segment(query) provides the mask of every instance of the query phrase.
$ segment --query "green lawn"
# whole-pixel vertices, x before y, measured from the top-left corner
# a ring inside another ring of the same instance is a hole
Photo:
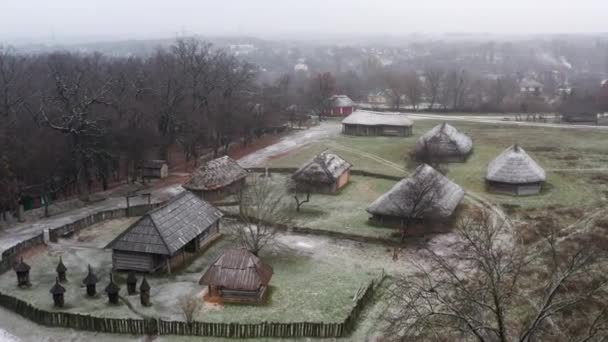
[[[550,206],[596,206],[607,198],[608,190],[608,181],[599,176],[603,172],[572,172],[577,168],[608,168],[608,133],[584,130],[532,127],[518,127],[510,125],[472,123],[458,121],[450,123],[470,135],[474,142],[474,152],[465,164],[454,163],[450,165],[448,176],[467,190],[479,194],[495,203],[520,206],[524,208],[540,208]],[[340,136],[315,142],[289,154],[272,160],[268,166],[297,167],[320,151],[330,148],[353,164],[355,169],[394,175],[404,175],[414,164],[408,156],[418,137],[439,122],[432,120],[415,121],[414,136],[405,138]],[[547,170],[547,184],[541,196],[515,197],[491,194],[485,191],[484,177],[487,164],[505,148],[514,143],[518,143]]]

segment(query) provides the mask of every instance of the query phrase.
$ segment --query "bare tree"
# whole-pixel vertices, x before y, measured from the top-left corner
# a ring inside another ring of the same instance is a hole
[[[188,295],[184,295],[179,298],[178,304],[184,318],[187,323],[192,323],[196,315],[199,311],[201,307],[201,300],[196,296]]]
[[[393,109],[399,110],[403,104],[403,99],[405,96],[407,88],[406,79],[405,75],[399,73],[391,72],[387,72],[384,76],[386,86],[389,92],[388,96],[389,95]]]
[[[306,187],[300,186],[295,182],[292,183],[290,187],[292,189],[293,193],[293,197],[295,201],[296,205],[296,211],[299,212],[302,205],[306,203],[310,202],[311,196],[311,192],[310,187]]]
[[[423,96],[423,86],[421,81],[419,77],[416,72],[412,72],[405,75],[405,94],[407,98],[409,103],[415,111],[417,110]]]
[[[286,224],[290,221],[290,217],[284,201],[285,193],[273,185],[271,178],[267,177],[263,178],[257,176],[253,176],[248,179],[248,186],[239,193],[239,223],[234,225],[232,231],[238,238],[240,243],[251,252],[256,255],[264,248],[273,243],[276,235],[278,231],[277,226]]]
[[[532,248],[525,248],[511,237],[510,224],[491,213],[482,211],[477,215],[465,218],[458,225],[457,232],[463,244],[460,250],[449,255],[439,255],[427,249],[428,263],[424,265],[416,265],[419,271],[416,275],[399,278],[390,292],[395,307],[385,317],[388,323],[387,335],[396,340],[409,340],[415,336],[424,340],[444,340],[448,337],[464,340],[491,341],[514,341],[527,342],[536,340],[567,341],[605,341],[608,333],[608,307],[605,302],[607,279],[605,271],[599,268],[599,261],[603,259],[603,253],[588,249],[571,252],[560,247],[555,236],[550,237],[539,251]],[[575,336],[567,336],[568,317],[576,318]]]
[[[438,209],[437,204],[439,199],[443,196],[444,192],[441,180],[441,175],[435,172],[431,172],[424,164],[417,168],[415,172],[411,177],[407,179],[407,190],[403,191],[403,195],[395,198],[395,206],[401,209],[401,217],[403,217],[400,227],[401,233],[401,240],[404,241],[407,233],[410,229],[415,221],[420,220],[429,220],[436,216]]]
[[[424,70],[425,82],[425,88],[429,103],[429,110],[433,110],[434,106],[437,101],[439,97],[442,84],[445,72],[442,69],[430,67]]]

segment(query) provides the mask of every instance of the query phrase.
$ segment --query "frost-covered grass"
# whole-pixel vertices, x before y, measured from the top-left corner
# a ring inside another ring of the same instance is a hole
[[[182,269],[176,271],[171,275],[154,275],[147,277],[151,286],[151,299],[153,306],[146,308],[140,305],[138,296],[126,296],[125,273],[116,273],[115,278],[121,287],[121,295],[132,304],[133,310],[123,303],[115,306],[107,304],[107,297],[103,291],[109,280],[109,272],[111,268],[111,251],[100,249],[117,234],[127,227],[134,219],[110,221],[87,228],[71,239],[62,240],[26,258],[26,262],[32,266],[31,275],[32,287],[28,289],[17,289],[14,272],[9,272],[0,276],[0,287],[2,291],[18,297],[42,309],[91,314],[102,317],[138,318],[143,314],[173,320],[183,319],[178,303],[180,296],[198,296],[205,288],[197,283],[207,267],[227,248],[235,246],[236,242],[229,236],[225,236]],[[268,300],[263,306],[227,304],[223,306],[205,304],[197,317],[198,320],[221,322],[300,321],[315,321],[338,322],[344,319],[354,304],[353,297],[361,286],[378,275],[383,264],[379,262],[369,263],[370,253],[382,256],[386,252],[380,247],[367,245],[364,251],[357,244],[322,238],[311,238],[292,235],[281,235],[279,244],[261,252],[261,257],[274,268]],[[66,289],[66,308],[55,310],[49,290],[55,281],[55,268],[60,254],[68,268],[68,282],[63,285]],[[97,288],[98,296],[92,299],[86,298],[85,289],[80,284],[89,263],[93,266],[100,281]]]
[[[572,169],[581,169],[608,168],[608,133],[595,131],[537,127],[519,127],[508,125],[477,123],[454,121],[453,125],[471,136],[474,142],[474,152],[466,163],[450,163],[448,176],[467,190],[481,195],[494,203],[520,206],[524,208],[534,208],[550,206],[596,206],[608,196],[608,182],[597,181],[597,174],[607,174],[608,171],[585,171],[577,172]],[[406,138],[390,137],[361,137],[339,136],[318,141],[271,161],[268,166],[297,167],[320,151],[329,148],[353,163],[355,169],[394,175],[406,175],[414,164],[407,154],[412,150],[418,137],[439,122],[434,120],[420,120],[415,122],[414,135]],[[484,178],[488,163],[507,147],[516,142],[521,146],[547,170],[547,185],[540,196],[514,197],[486,193]]]

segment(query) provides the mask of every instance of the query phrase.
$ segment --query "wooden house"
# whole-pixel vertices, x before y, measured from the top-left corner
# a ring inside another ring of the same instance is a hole
[[[413,123],[406,115],[400,114],[383,114],[357,110],[343,120],[342,121],[342,133],[347,135],[366,136],[397,136],[404,137],[412,135]]]
[[[428,165],[424,164],[418,167],[410,177],[403,179],[393,186],[389,191],[382,195],[367,207],[366,211],[372,215],[371,221],[380,225],[392,227],[401,227],[406,219],[423,220],[444,220],[450,218],[464,197],[464,190],[459,186],[444,176]],[[408,192],[415,187],[417,182],[423,182],[430,177],[435,178],[438,189],[434,194],[429,193],[420,192],[420,196],[432,196],[429,200],[430,204],[428,210],[420,211],[414,211],[411,206],[420,205],[420,201],[416,202],[412,196],[408,196]],[[416,217],[407,217],[415,212]]]
[[[328,99],[329,104],[327,109],[324,110],[323,114],[330,116],[347,116],[351,114],[354,110],[355,104],[348,96],[344,95],[334,95]]]
[[[204,285],[208,287],[208,295],[210,299],[219,299],[224,302],[247,303],[258,304],[263,302],[266,294],[269,282],[273,274],[273,270],[271,266],[265,263],[252,253],[245,249],[229,249],[216,259],[200,279],[199,284]]]
[[[445,122],[436,126],[423,135],[417,140],[415,148],[416,156],[420,157],[426,153],[431,153],[436,158],[448,162],[464,162],[471,153],[473,148],[472,139],[465,134],[460,132],[450,124]]]
[[[351,164],[336,154],[329,151],[324,151],[319,154],[310,160],[301,167],[292,175],[292,179],[294,180],[299,191],[307,191],[315,193],[327,193],[325,194],[335,193],[346,185],[347,185],[350,179],[350,174]]]
[[[243,168],[234,160],[228,156],[224,156],[207,162],[197,169],[186,183],[181,185],[186,189],[198,195],[205,200],[212,202],[218,201],[230,195],[238,193],[245,184],[248,171]]]
[[[546,178],[545,172],[524,150],[516,144],[511,146],[505,150],[493,160],[489,164],[486,175],[486,183],[489,191],[506,194],[515,195],[531,195],[540,193]]]
[[[117,270],[146,272],[165,271],[170,273],[172,268],[177,267],[190,257],[207,246],[219,233],[220,219],[223,215],[219,210],[190,192],[185,192],[172,199],[162,206],[147,213],[108,244],[106,248],[112,248],[113,269]]]
[[[146,160],[142,165],[142,178],[160,178],[160,179],[168,177],[169,173],[168,163],[164,160]]]

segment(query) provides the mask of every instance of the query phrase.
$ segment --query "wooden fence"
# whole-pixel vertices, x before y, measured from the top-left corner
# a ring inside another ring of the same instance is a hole
[[[144,319],[128,319],[106,318],[74,313],[62,312],[51,312],[37,308],[15,297],[0,293],[0,306],[12,311],[36,323],[46,326],[67,328],[104,333],[129,334],[136,335],[172,335],[233,338],[296,338],[300,337],[331,338],[347,337],[354,329],[357,321],[366,304],[372,299],[375,292],[385,277],[384,272],[380,277],[369,282],[357,298],[354,306],[346,318],[341,322],[330,323],[318,322],[264,322],[247,324],[237,323],[207,322],[195,322],[165,321],[161,319],[148,318]]]
[[[400,177],[401,176],[395,176],[377,173],[370,172],[362,170],[352,169],[350,174],[352,175],[382,179],[398,181],[402,180],[404,176]],[[260,173],[264,173],[267,169],[271,174],[274,173],[284,174],[296,172],[298,168],[282,167],[275,167],[267,168],[256,167],[246,169],[251,172]]]

